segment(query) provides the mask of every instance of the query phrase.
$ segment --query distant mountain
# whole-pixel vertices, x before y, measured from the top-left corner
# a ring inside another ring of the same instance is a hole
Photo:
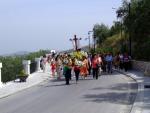
[[[15,53],[12,55],[18,56],[22,55],[26,55],[30,53],[31,52],[24,51],[20,51]]]
[[[24,51],[21,51],[17,52],[8,54],[0,55],[3,56],[20,56],[29,54],[31,52]]]

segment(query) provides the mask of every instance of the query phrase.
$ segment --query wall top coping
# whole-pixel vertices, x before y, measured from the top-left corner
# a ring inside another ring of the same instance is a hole
[[[30,65],[31,63],[31,61],[29,60],[24,60],[22,61],[23,65]]]
[[[146,63],[149,63],[150,65],[150,62],[146,61],[142,61],[132,60],[134,62]]]
[[[42,59],[40,58],[35,58],[35,61],[40,61]]]
[[[2,68],[2,63],[0,63],[0,68]]]

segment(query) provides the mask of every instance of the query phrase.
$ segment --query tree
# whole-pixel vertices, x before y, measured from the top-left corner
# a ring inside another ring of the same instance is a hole
[[[103,24],[98,25],[100,24],[95,24],[93,29],[94,33],[95,38],[96,36],[97,44],[99,45],[100,47],[100,45],[110,34],[109,30],[110,32],[109,27],[102,23]]]
[[[118,21],[114,21],[112,26],[110,30],[110,35],[112,36],[119,33],[122,28],[122,23]]]
[[[16,79],[16,75],[18,75],[23,69],[22,61],[25,60],[31,60],[32,62],[36,59],[34,58],[37,58],[44,55],[50,51],[46,50],[39,50],[41,51],[31,53],[27,55],[19,56],[10,56],[4,57],[0,56],[0,62],[4,63],[3,64],[2,73],[2,82],[5,83],[9,81],[14,80]]]
[[[130,4],[124,0],[122,5],[123,6],[119,8],[117,12],[117,17],[122,18],[123,20],[123,24],[125,29],[123,30],[128,34],[129,34],[132,40],[132,49],[133,55],[136,59],[145,60],[150,60],[149,55],[150,57],[150,45],[149,47],[150,41],[150,20],[149,22],[150,18],[150,0],[131,0],[131,2]],[[144,48],[144,52],[143,50]]]

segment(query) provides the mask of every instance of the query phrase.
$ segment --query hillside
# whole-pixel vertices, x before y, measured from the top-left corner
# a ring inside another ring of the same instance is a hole
[[[128,36],[125,36],[123,32],[122,37],[120,33],[117,34],[116,34],[110,37],[106,38],[106,40],[104,40],[102,44],[101,44],[97,50],[97,51],[104,52],[112,51],[116,53],[119,52],[125,52],[127,49],[127,47],[128,41],[126,37]]]

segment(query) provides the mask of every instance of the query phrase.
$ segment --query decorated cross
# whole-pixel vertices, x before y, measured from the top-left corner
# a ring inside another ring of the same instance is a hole
[[[75,46],[75,50],[78,50],[78,44],[79,42],[77,41],[81,40],[81,38],[77,38],[75,34],[73,39],[70,39],[70,41],[74,42]]]

